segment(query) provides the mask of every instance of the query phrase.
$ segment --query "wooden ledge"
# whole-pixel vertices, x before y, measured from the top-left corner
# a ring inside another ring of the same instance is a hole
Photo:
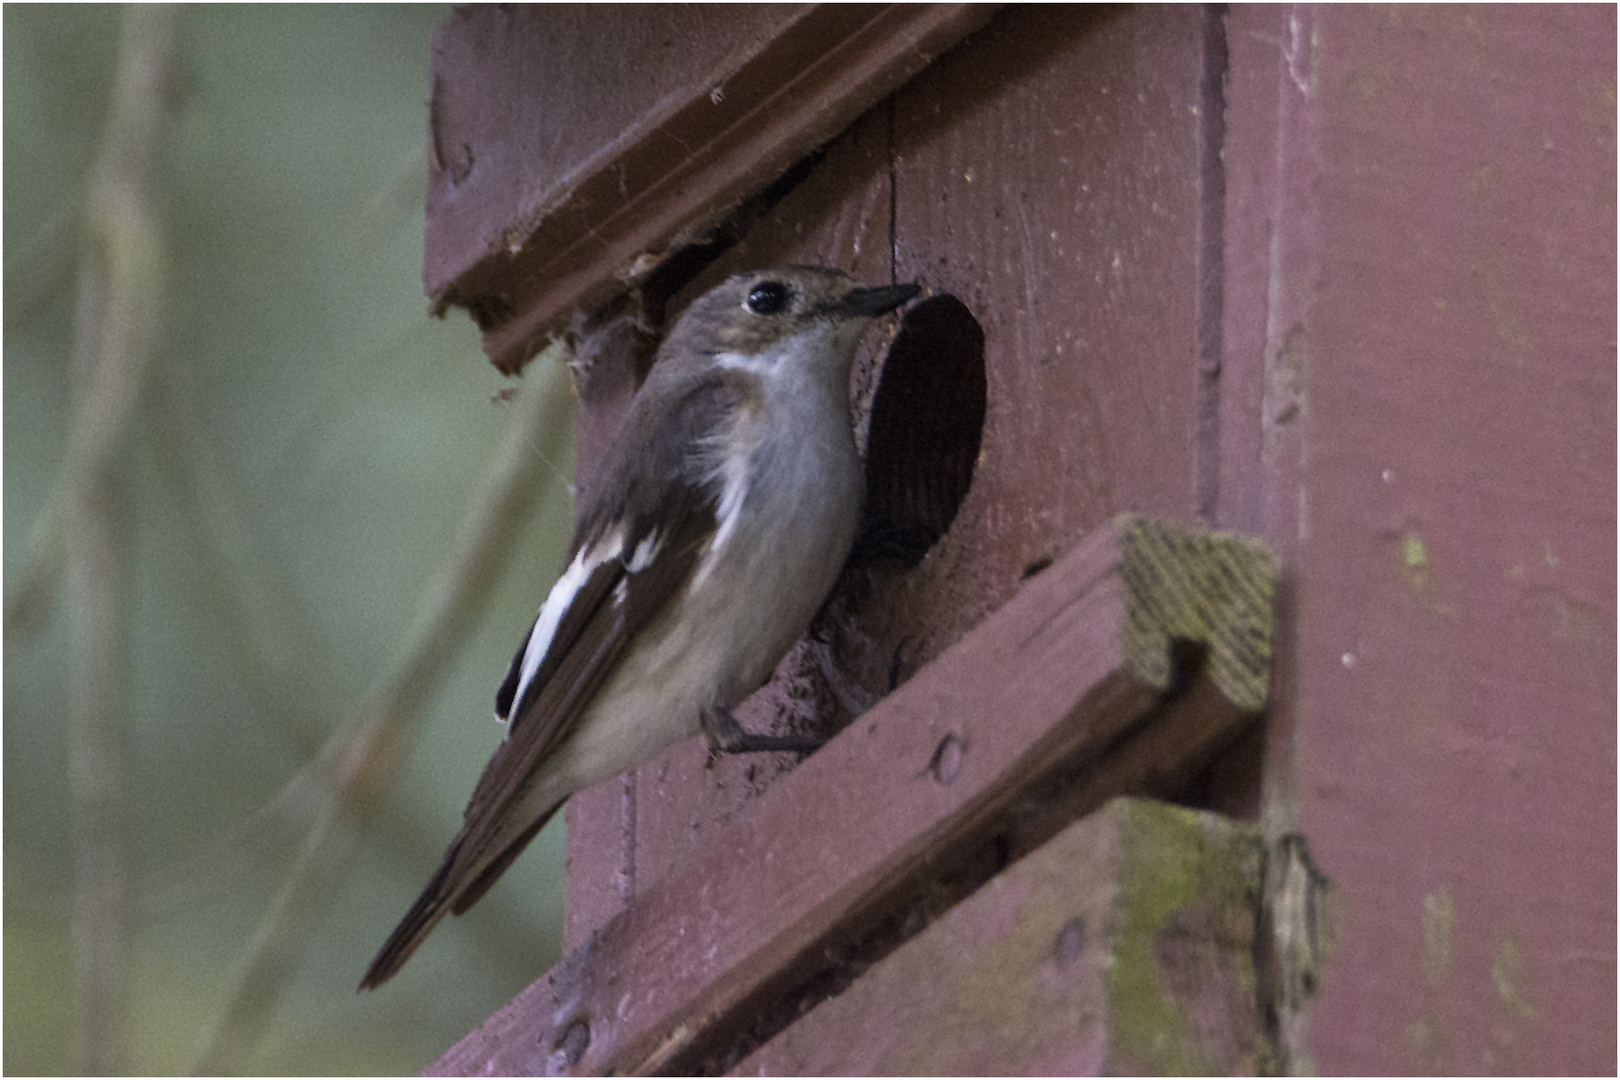
[[[639,1073],[716,1072],[729,1068],[1016,860],[1116,795],[1174,792],[1255,720],[1268,678],[1274,559],[1262,546],[1233,536],[1188,534],[1146,519],[1123,516],[1030,581],[1010,601],[764,794],[746,816],[715,836],[704,859],[650,891],[440,1059],[432,1074]]]
[[[575,312],[596,310],[658,265],[670,250],[700,237],[747,197],[762,189],[993,16],[999,4],[810,4],[735,11],[678,6],[628,15],[475,7],[457,13],[436,42],[424,282],[437,312],[463,306],[478,320],[491,361],[505,374],[515,374]],[[581,66],[617,72],[630,65],[637,79],[603,88],[593,111],[617,120],[609,131],[557,104],[557,97],[571,98],[584,74],[568,69],[569,81],[557,83],[559,67],[535,61],[560,47]],[[644,41],[652,21],[702,54],[676,76],[656,41]]]
[[[1258,991],[1256,899],[1262,891],[1263,846],[1257,826],[1152,800],[1112,800],[1009,868],[862,975],[846,992],[817,1006],[735,1067],[735,1076],[875,1076],[1015,1073],[1026,1075],[1256,1075],[1274,1064]]]

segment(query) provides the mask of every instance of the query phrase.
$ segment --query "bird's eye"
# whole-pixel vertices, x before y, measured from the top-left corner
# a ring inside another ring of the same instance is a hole
[[[759,315],[769,315],[781,311],[786,305],[790,295],[787,286],[777,281],[764,281],[754,286],[748,294],[745,305],[749,311]]]

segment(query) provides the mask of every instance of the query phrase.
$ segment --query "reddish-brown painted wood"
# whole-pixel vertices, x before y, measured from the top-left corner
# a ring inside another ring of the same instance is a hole
[[[865,973],[844,993],[821,1004],[734,1068],[733,1075],[1092,1075],[1255,1074],[1267,1058],[1255,994],[1253,897],[1259,886],[1259,841],[1251,826],[1158,803],[1121,799],[1066,829]]]
[[[424,285],[431,296],[445,292],[461,276],[512,243],[519,242],[538,216],[567,200],[570,185],[591,174],[613,149],[687,102],[712,91],[725,73],[739,66],[803,14],[809,5],[698,5],[589,9],[583,6],[471,6],[454,11],[435,37]]]
[[[998,601],[1025,566],[1061,552],[1114,513],[1127,508],[1190,521],[1194,319],[1199,12],[1195,8],[1098,12],[1052,6],[1011,11],[896,95],[896,274],[962,297],[985,326],[991,410],[975,486],[957,521],[963,553],[942,552],[920,605],[908,606],[909,633],[950,636]]]
[[[1233,9],[1229,143],[1228,414],[1221,522],[1267,533],[1293,565],[1295,614],[1285,611],[1286,658],[1268,813],[1303,830],[1345,899],[1345,931],[1299,1049],[1323,1071],[1607,1073],[1615,1069],[1615,16],[1613,8],[1331,8]]]
[[[962,540],[864,610],[862,631],[878,645],[863,656],[841,656],[845,667],[878,661],[892,648],[926,657],[936,634],[947,637],[1024,568],[1062,551],[1109,514],[1140,509],[1190,523],[1199,517],[1197,428],[1201,393],[1199,283],[1207,273],[1201,239],[1205,17],[1197,8],[1084,9],[1048,6],[1005,13],[957,55],[948,56],[896,96],[897,271],[960,295],[981,315],[986,335],[991,409],[976,485],[951,532]],[[1239,791],[1226,802],[1252,801],[1257,767],[1223,785]]]

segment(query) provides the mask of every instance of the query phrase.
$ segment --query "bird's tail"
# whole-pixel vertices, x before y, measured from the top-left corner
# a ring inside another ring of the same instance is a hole
[[[560,802],[542,815],[492,860],[478,870],[468,864],[475,860],[461,858],[466,834],[457,837],[448,850],[439,869],[375,956],[359,985],[360,990],[374,989],[394,976],[443,917],[447,914],[461,915],[481,898],[560,807]]]
[[[392,932],[372,961],[358,987],[362,990],[373,989],[394,976],[436,925],[450,910],[451,892],[446,888],[459,846],[459,842],[448,852],[442,865],[405,916]]]

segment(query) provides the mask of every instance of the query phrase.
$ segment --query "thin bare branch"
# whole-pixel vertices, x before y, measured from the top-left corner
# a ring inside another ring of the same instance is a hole
[[[87,246],[80,269],[73,372],[73,413],[67,458],[59,477],[48,539],[66,565],[73,657],[69,720],[71,812],[73,823],[75,878],[72,930],[77,992],[72,1058],[79,1073],[102,1074],[123,1071],[122,1027],[129,921],[127,720],[129,696],[126,587],[128,552],[125,479],[118,460],[153,354],[162,301],[163,240],[153,208],[157,166],[167,124],[166,91],[175,46],[176,14],[172,8],[141,6],[125,13],[112,111],[86,202]]]

